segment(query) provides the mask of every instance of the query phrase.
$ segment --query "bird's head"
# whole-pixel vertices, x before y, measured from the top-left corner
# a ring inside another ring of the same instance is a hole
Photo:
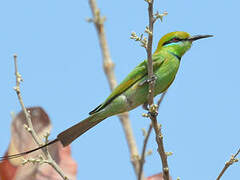
[[[178,56],[181,57],[182,57],[187,50],[191,47],[193,41],[204,38],[212,37],[212,35],[202,35],[190,36],[190,34],[186,32],[180,31],[175,31],[177,32],[172,32],[167,34],[162,37],[158,43],[157,49],[156,50],[154,54],[158,53],[161,50],[166,50],[173,53]]]

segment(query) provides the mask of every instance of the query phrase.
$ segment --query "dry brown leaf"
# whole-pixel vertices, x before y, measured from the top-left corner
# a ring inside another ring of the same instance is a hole
[[[37,165],[27,164],[23,166],[21,163],[21,158],[16,158],[18,159],[6,160],[0,163],[0,176],[2,180],[58,180],[62,179],[51,166],[47,164]],[[7,153],[9,155],[18,153],[26,151],[37,147],[31,136],[24,128],[23,125],[26,124],[26,119],[22,111],[13,120],[11,129],[12,135],[9,147]],[[72,180],[76,179],[77,167],[76,162],[72,159],[71,154],[70,146],[63,148],[60,143],[56,143],[49,147],[49,151],[54,159],[64,171],[65,175]],[[50,119],[44,110],[40,107],[34,107],[32,108],[27,108],[30,112],[33,125],[36,132],[42,138],[46,133],[50,131],[51,127]],[[30,157],[38,157],[39,153],[40,155],[42,151],[38,151],[23,157],[26,159]]]

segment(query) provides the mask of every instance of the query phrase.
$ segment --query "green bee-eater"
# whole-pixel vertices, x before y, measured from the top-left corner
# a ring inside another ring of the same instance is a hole
[[[147,64],[148,66],[147,60],[145,60],[134,68],[127,76],[112,92],[103,103],[90,112],[90,116],[77,124],[60,133],[57,138],[46,145],[44,147],[53,143],[60,141],[63,146],[67,146],[73,141],[88,130],[96,125],[105,119],[111,116],[125,112],[133,109],[146,102],[147,102],[148,92],[148,83],[144,83],[148,80]],[[174,80],[176,75],[179,68],[180,63],[181,59],[185,52],[189,50],[192,44],[192,42],[199,39],[211,37],[211,35],[204,35],[190,36],[187,32],[177,31],[166,34],[166,35],[161,38],[159,42],[156,50],[152,56],[153,64],[153,68],[154,74],[156,78],[154,92],[155,96],[167,90]],[[19,154],[10,156],[3,158],[14,158],[32,152],[41,148],[40,147],[33,150]]]

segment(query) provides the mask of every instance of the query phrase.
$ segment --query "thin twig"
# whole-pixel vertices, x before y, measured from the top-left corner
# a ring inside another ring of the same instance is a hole
[[[159,109],[160,106],[167,92],[167,90],[164,92],[163,92],[160,98],[157,103],[157,108]]]
[[[151,116],[151,118],[153,125],[156,135],[156,141],[158,145],[158,151],[161,158],[162,164],[163,176],[164,180],[169,180],[170,176],[169,173],[169,169],[167,160],[167,156],[165,152],[163,141],[163,136],[161,130],[161,128],[157,122],[157,120],[156,116]]]
[[[153,103],[154,103],[154,87],[155,81],[153,80],[154,81],[149,81],[149,89],[148,102],[150,111],[150,118],[152,122],[152,125],[154,129],[156,136],[156,141],[158,145],[158,151],[161,158],[162,163],[163,175],[164,180],[169,180],[169,171],[167,159],[167,156],[164,149],[163,140],[163,135],[162,135],[160,126],[158,125],[157,118],[157,113],[156,109],[157,109]],[[148,78],[150,79],[154,79],[152,57],[152,49],[153,29],[153,25],[155,21],[154,19],[153,12],[153,6],[154,0],[145,0],[148,4],[149,24],[149,26],[147,30],[148,34],[147,56],[148,58]]]
[[[14,54],[14,61],[15,71],[16,81],[16,85],[14,88],[14,89],[16,92],[18,99],[27,121],[27,129],[39,147],[43,145],[42,141],[41,140],[35,131],[33,127],[30,113],[26,108],[23,102],[20,89],[20,82],[23,80],[19,72],[18,71],[17,60],[17,56],[18,55]],[[44,161],[51,165],[61,177],[65,180],[67,180],[68,179],[62,170],[52,158],[47,148],[41,148],[42,151],[46,157],[46,158]]]
[[[140,165],[138,175],[138,180],[142,180],[142,178],[143,166],[145,162],[145,158],[147,143],[152,130],[152,125],[150,124],[146,135],[144,139],[144,143],[142,151],[141,158],[139,161],[140,161]]]
[[[100,11],[98,8],[95,0],[89,0],[89,2],[93,16],[93,19],[88,20],[91,22],[94,22],[98,35],[99,40],[103,58],[103,63],[104,71],[107,77],[110,87],[111,91],[112,90],[117,86],[117,83],[114,72],[114,64],[110,56],[109,50],[106,39],[104,28],[104,24],[105,18],[100,16]],[[139,155],[136,143],[131,126],[128,113],[127,112],[118,116],[121,122],[129,148],[131,159],[131,161],[135,171],[136,176],[137,175],[139,170]]]
[[[220,180],[220,179],[225,172],[230,166],[236,162],[238,162],[238,159],[236,159],[237,155],[240,153],[240,149],[238,149],[238,150],[235,154],[231,156],[230,160],[226,162],[224,167],[218,176],[216,180]]]

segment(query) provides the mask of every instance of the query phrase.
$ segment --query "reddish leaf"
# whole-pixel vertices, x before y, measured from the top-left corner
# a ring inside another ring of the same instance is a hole
[[[147,180],[164,180],[163,177],[163,173],[158,173],[160,174],[156,174],[147,178]],[[171,180],[172,180],[171,176],[170,179]]]
[[[13,179],[13,178],[15,175],[17,168],[17,167],[11,164],[10,161],[6,160],[4,160],[4,161],[0,163],[0,179],[3,180],[9,180]]]
[[[16,159],[6,160],[0,163],[0,176],[2,180],[45,180],[49,179],[54,180],[58,180],[62,179],[52,167],[47,164],[37,165],[27,164],[23,166],[21,163],[21,157]],[[13,121],[11,130],[12,136],[10,144],[7,153],[9,155],[18,153],[26,151],[37,147],[31,136],[24,128],[23,124],[27,124],[23,112],[20,112]],[[57,143],[50,146],[49,151],[54,159],[64,171],[65,175],[71,179],[76,179],[77,165],[71,156],[70,146],[63,148],[61,144]],[[35,130],[37,134],[41,137],[51,130],[51,126],[50,121],[48,116],[41,107],[34,107],[33,108],[29,108],[32,121]],[[41,154],[41,150],[40,150],[23,157],[25,158],[34,157],[38,157],[39,154]]]

